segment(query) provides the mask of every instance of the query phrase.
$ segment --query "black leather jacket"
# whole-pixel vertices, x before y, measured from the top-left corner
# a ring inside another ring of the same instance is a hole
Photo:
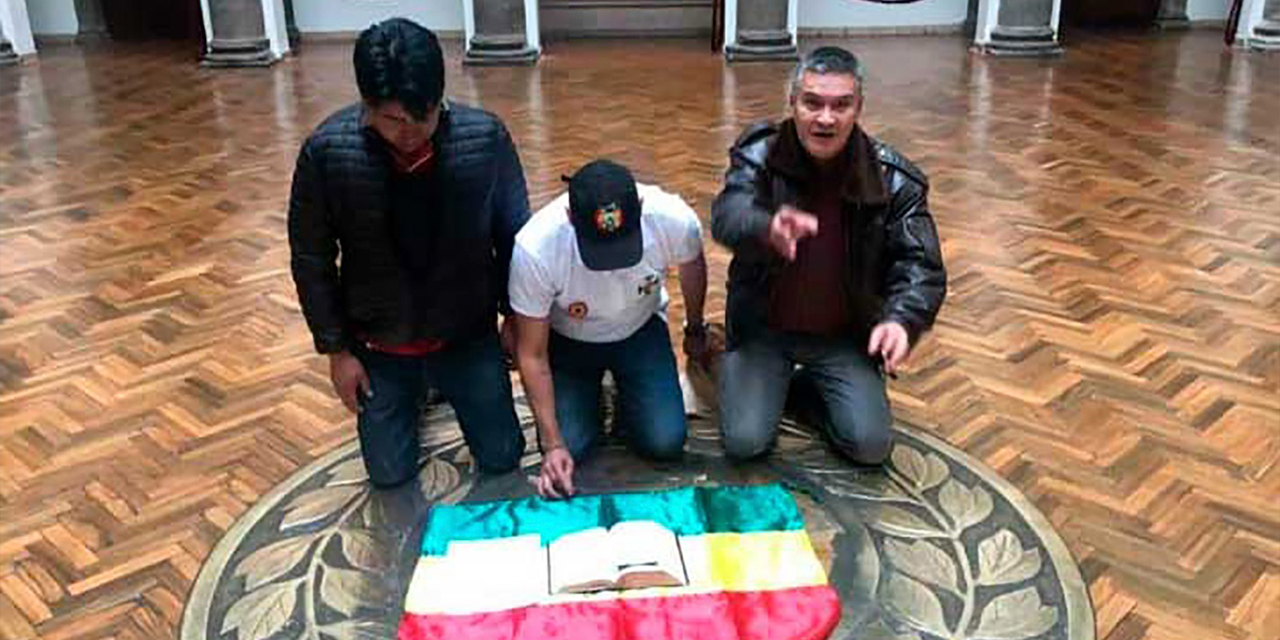
[[[850,259],[849,300],[857,325],[851,338],[864,341],[872,327],[882,321],[897,321],[906,328],[914,346],[919,336],[931,327],[946,294],[946,278],[935,225],[927,205],[928,181],[921,171],[891,147],[867,137],[866,146],[877,162],[883,185],[872,190],[880,194],[878,202],[846,198],[845,212],[854,222],[849,224],[848,253]],[[772,215],[784,204],[798,206],[812,172],[797,141],[779,135],[786,123],[753,125],[742,135],[731,150],[724,188],[712,205],[712,236],[735,253],[729,271],[727,314],[728,339],[731,348],[749,338],[753,331],[766,324],[770,288],[783,260],[767,245],[767,232]]]
[[[524,173],[509,133],[496,116],[480,110],[455,104],[443,113],[433,140],[438,161],[431,175],[430,198],[422,203],[421,216],[408,221],[396,219],[389,186],[393,166],[380,138],[365,126],[361,105],[352,105],[328,117],[305,142],[298,158],[290,197],[288,224],[292,271],[302,309],[319,353],[331,353],[350,348],[356,338],[369,338],[385,344],[400,344],[423,338],[458,340],[493,330],[498,309],[506,307],[507,277],[515,234],[530,216]]]

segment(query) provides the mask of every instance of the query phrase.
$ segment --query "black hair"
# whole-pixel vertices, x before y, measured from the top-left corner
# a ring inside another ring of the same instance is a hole
[[[360,34],[356,43],[353,58],[357,83],[362,99],[373,105],[391,101],[398,102],[415,119],[424,119],[430,110],[440,104],[444,93],[444,72],[443,55],[438,39],[432,31],[408,19],[392,18],[371,26]]]

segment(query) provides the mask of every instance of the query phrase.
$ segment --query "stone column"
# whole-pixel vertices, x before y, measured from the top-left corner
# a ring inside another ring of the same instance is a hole
[[[464,23],[467,41],[463,63],[471,65],[525,65],[537,63],[540,53],[540,40],[537,34],[537,0],[464,0]]]
[[[0,21],[0,66],[4,66],[17,63],[19,59],[8,39],[6,38],[2,21]]]
[[[100,0],[75,0],[74,6],[79,26],[75,41],[80,42],[108,39],[110,37],[102,6]]]
[[[1280,50],[1280,0],[1245,0],[1242,6],[1239,26],[1235,43],[1241,47],[1271,51]]]
[[[1162,0],[1156,18],[1156,24],[1159,28],[1169,30],[1190,28],[1190,23],[1187,12],[1187,0]]]
[[[205,12],[207,48],[202,64],[207,67],[259,67],[272,65],[283,54],[279,50],[279,43],[273,43],[267,27],[266,10],[271,8],[272,18],[283,19],[283,15],[276,16],[275,3],[271,0],[201,0]],[[284,50],[288,51],[286,41]]]
[[[998,55],[1021,56],[1035,56],[1056,55],[1062,52],[1058,40],[1058,26],[1061,0],[980,0],[975,35],[975,45],[982,51]]]
[[[725,56],[729,62],[762,61],[780,60],[789,61],[797,59],[796,30],[797,0],[726,0],[725,39]]]
[[[27,9],[26,0],[0,0],[0,66],[17,63],[25,56],[34,56],[36,52],[35,44],[31,31]]]

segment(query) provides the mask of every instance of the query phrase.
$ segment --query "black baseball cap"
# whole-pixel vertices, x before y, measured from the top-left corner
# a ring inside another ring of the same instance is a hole
[[[608,160],[596,160],[582,167],[571,177],[563,178],[569,185],[569,217],[575,229],[580,256],[586,267],[594,271],[605,271],[629,268],[639,263],[643,255],[643,237],[640,218],[641,205],[635,180],[628,168]]]

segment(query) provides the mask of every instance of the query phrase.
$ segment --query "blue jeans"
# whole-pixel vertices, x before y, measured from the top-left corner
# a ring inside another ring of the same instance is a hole
[[[765,454],[773,446],[784,407],[788,405],[823,429],[838,449],[856,463],[879,464],[889,455],[891,444],[891,414],[882,375],[863,347],[850,341],[763,330],[724,355],[719,381],[721,428],[726,453],[730,458],[745,459]],[[802,367],[794,376],[796,364]]]
[[[600,399],[603,376],[606,370],[611,372],[617,388],[618,404],[615,414],[622,423],[614,428],[626,433],[633,448],[643,456],[659,459],[674,459],[682,453],[687,430],[682,393],[679,385],[676,364],[665,322],[656,316],[628,338],[610,343],[591,343],[570,339],[552,331],[549,345],[557,418],[562,436],[573,458],[579,461],[597,443],[602,427]]]
[[[371,351],[362,347],[354,351],[369,376],[373,397],[363,399],[357,425],[362,454],[371,483],[385,487],[398,485],[414,477],[418,471],[420,413],[419,401],[425,382],[429,382],[452,406],[460,424],[464,438],[482,473],[503,473],[516,468],[525,447],[525,440],[514,410],[511,384],[496,333],[454,345],[439,352],[421,356],[400,356]]]

